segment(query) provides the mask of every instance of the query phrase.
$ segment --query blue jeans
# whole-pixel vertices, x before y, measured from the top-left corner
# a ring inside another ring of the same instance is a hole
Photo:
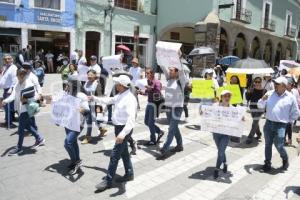
[[[230,138],[228,135],[219,134],[217,133],[213,133],[213,138],[217,147],[218,151],[218,155],[217,159],[216,168],[220,169],[220,168],[223,162],[225,165],[226,161],[226,156],[225,152],[229,142]]]
[[[274,122],[267,120],[264,127],[265,147],[265,162],[270,163],[271,163],[272,155],[272,148],[273,142],[275,146],[280,155],[283,160],[288,160],[288,156],[286,151],[284,147],[285,139],[285,133],[287,124],[283,123]]]
[[[181,107],[174,107],[176,108],[167,107],[166,110],[167,110],[166,113],[169,126],[168,135],[167,134],[167,139],[162,149],[165,151],[168,151],[173,140],[174,137],[174,135],[177,143],[177,146],[182,146],[182,137],[178,126],[181,115],[183,111],[183,108]]]
[[[88,113],[89,114],[86,114],[85,118],[87,126],[87,131],[86,136],[91,136],[92,132],[92,127],[93,117],[92,108],[95,108],[91,106],[89,106],[90,110]]]
[[[128,175],[133,175],[133,168],[128,149],[128,143],[127,145],[128,140],[131,136],[132,132],[132,129],[130,133],[130,134],[127,135],[121,144],[115,144],[110,157],[110,160],[108,168],[107,176],[106,178],[109,183],[111,183],[116,173],[117,168],[120,158],[122,158],[125,170],[125,174]],[[123,130],[124,126],[115,126],[115,136],[117,137],[119,133]]]
[[[25,129],[29,131],[35,137],[36,141],[40,141],[44,138],[38,133],[38,131],[36,127],[35,121],[33,117],[30,118],[27,112],[23,112],[25,113],[21,113],[19,117],[19,121],[18,132],[19,136],[18,143],[18,149],[21,149],[23,144],[24,138]]]
[[[158,135],[161,131],[159,127],[155,125],[155,119],[156,113],[155,113],[157,109],[155,109],[155,107],[156,105],[152,103],[148,103],[146,107],[144,123],[149,127],[150,133],[150,141],[155,142],[156,142],[156,137],[155,133],[158,133]]]
[[[12,124],[13,120],[14,112],[14,101],[13,101],[9,103],[4,106],[5,116],[5,123],[8,124]],[[9,94],[8,93],[9,89],[4,89],[3,98],[4,99],[5,99],[9,96],[11,95]]]
[[[77,139],[80,134],[80,132],[78,132],[65,128],[66,136],[64,143],[64,146],[70,157],[72,163],[74,163],[80,160],[79,152],[79,148]],[[82,128],[81,129],[82,131]]]

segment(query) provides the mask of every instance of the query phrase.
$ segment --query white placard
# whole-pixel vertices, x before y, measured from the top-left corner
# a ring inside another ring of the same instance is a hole
[[[136,81],[136,85],[135,86],[142,90],[143,90],[147,89],[144,87],[149,84],[148,83],[147,79],[140,79]]]
[[[81,99],[66,94],[64,95],[59,95],[55,97],[53,97],[53,100],[51,104],[51,118],[53,123],[62,127],[64,127],[74,131],[80,132],[80,111],[79,113]]]
[[[111,73],[111,71],[115,69],[122,69],[122,65],[121,60],[122,60],[122,56],[121,54],[119,55],[107,56],[102,58],[102,62],[103,66],[108,72],[110,75]]]
[[[180,58],[180,49],[182,45],[181,43],[177,43],[167,42],[158,41],[156,45],[156,56],[158,65],[165,67],[175,67],[179,69],[180,71],[182,68],[182,66]]]
[[[223,134],[237,137],[241,137],[243,133],[244,127],[242,120],[244,116],[246,111],[246,107],[230,107],[214,106],[202,105],[201,108],[202,113],[201,118],[201,130],[210,132]]]

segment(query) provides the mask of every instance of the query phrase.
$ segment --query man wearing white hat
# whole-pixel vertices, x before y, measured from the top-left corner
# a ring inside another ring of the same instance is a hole
[[[125,75],[121,75],[113,79],[115,83],[116,90],[118,91],[118,94],[113,97],[106,97],[102,98],[93,96],[89,97],[89,101],[95,101],[96,103],[107,104],[114,104],[115,108],[113,114],[112,119],[115,129],[116,142],[111,154],[110,161],[108,168],[107,176],[103,180],[103,181],[95,186],[98,191],[103,191],[112,187],[112,182],[116,172],[118,164],[118,161],[122,158],[124,165],[125,171],[125,175],[117,181],[121,182],[130,181],[134,178],[132,163],[129,155],[127,142],[131,135],[135,124],[137,108],[137,103],[136,99],[130,90],[130,85],[131,81],[129,77]]]
[[[263,171],[267,172],[271,170],[272,148],[273,142],[282,159],[283,163],[281,169],[283,170],[287,170],[289,166],[288,157],[287,153],[284,147],[285,141],[285,134],[286,128],[288,123],[295,121],[300,115],[298,106],[295,98],[292,94],[287,91],[288,80],[284,77],[279,77],[274,80],[275,90],[267,93],[263,98],[258,101],[258,107],[262,109],[266,109],[266,122],[264,127],[265,145],[265,163],[263,167]]]

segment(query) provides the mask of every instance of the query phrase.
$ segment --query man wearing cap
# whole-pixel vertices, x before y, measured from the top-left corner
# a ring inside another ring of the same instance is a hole
[[[131,81],[129,77],[125,75],[121,75],[114,78],[115,86],[118,94],[113,97],[96,97],[92,96],[88,98],[91,101],[95,101],[96,103],[107,104],[114,104],[115,106],[114,112],[112,118],[115,129],[116,142],[112,151],[106,177],[104,178],[102,182],[96,185],[96,189],[99,191],[103,191],[112,187],[112,182],[114,178],[120,158],[122,158],[124,165],[125,171],[125,175],[117,181],[120,182],[131,181],[134,177],[132,164],[129,153],[128,148],[127,142],[131,135],[135,124],[136,115],[137,111],[137,103],[136,99],[130,90],[130,85]]]
[[[266,122],[264,127],[265,145],[265,163],[263,167],[263,171],[267,172],[271,170],[272,148],[273,142],[282,159],[283,163],[281,169],[283,170],[287,170],[289,166],[288,157],[287,153],[284,147],[285,139],[285,134],[286,128],[288,123],[295,121],[300,115],[296,100],[294,96],[289,92],[287,90],[288,80],[284,77],[279,77],[274,80],[275,90],[267,93],[263,98],[258,101],[258,107],[262,109],[266,109]]]
[[[97,63],[97,56],[93,55],[90,57],[90,64],[91,64],[89,68],[89,70],[94,70],[96,72],[98,80],[100,78],[101,72],[101,68]]]
[[[133,86],[135,86],[136,88],[137,82],[137,81],[141,79],[142,78],[141,69],[139,66],[139,62],[137,58],[133,58],[132,62],[131,60],[132,66],[129,70],[129,74],[133,75],[132,76],[132,80]],[[139,98],[138,100],[138,95],[137,93],[135,94],[138,104],[138,109],[140,109]]]
[[[4,90],[3,95],[3,99],[6,99],[12,92],[14,86],[16,85],[17,81],[17,66],[13,64],[13,59],[11,55],[7,54],[5,54],[3,58],[4,64],[2,75],[0,79],[0,88]],[[10,102],[4,106],[5,114],[5,123],[2,124],[2,126],[7,127],[14,127],[16,126],[12,124],[14,113],[14,102]]]

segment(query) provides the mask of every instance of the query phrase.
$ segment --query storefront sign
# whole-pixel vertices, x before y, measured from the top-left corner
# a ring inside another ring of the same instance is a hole
[[[61,13],[57,12],[48,11],[44,10],[35,10],[35,19],[36,23],[46,24],[51,25],[58,25],[62,24],[62,18]]]

